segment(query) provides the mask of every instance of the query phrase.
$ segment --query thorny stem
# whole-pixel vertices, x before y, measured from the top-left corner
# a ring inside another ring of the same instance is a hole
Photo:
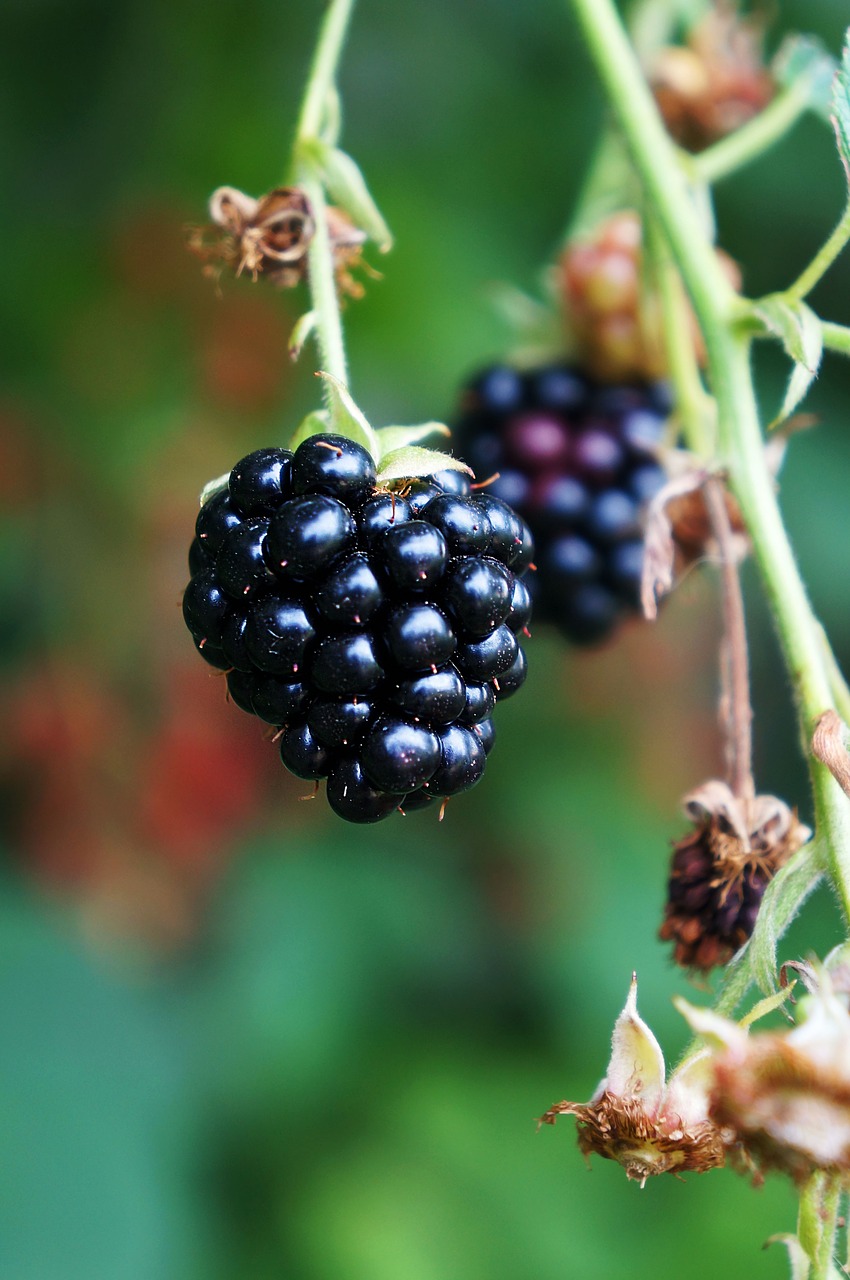
[[[710,477],[704,485],[704,498],[713,533],[719,548],[724,626],[721,666],[723,673],[723,718],[725,722],[728,778],[733,794],[744,802],[745,810],[755,795],[752,767],[752,711],[750,697],[748,653],[744,609],[732,528],[727,510],[724,487],[716,477]]]
[[[744,167],[782,139],[805,113],[810,106],[809,85],[804,77],[776,95],[769,105],[739,129],[695,156],[684,155],[683,159],[696,181],[712,184]]]
[[[794,282],[784,292],[783,296],[790,302],[799,301],[807,296],[836,259],[850,239],[850,202],[848,202],[843,214],[833,232],[811,262]]]
[[[324,185],[310,147],[322,137],[335,95],[335,79],[354,0],[331,0],[321,28],[305,92],[295,138],[292,164],[293,180],[307,195],[314,216],[315,231],[308,249],[308,278],[313,310],[316,316],[315,330],[321,368],[347,386],[347,368],[340,311],[327,218],[327,204]],[[323,393],[327,406],[332,407],[328,384],[323,381]]]
[[[817,831],[826,844],[831,877],[845,913],[850,921],[850,805],[828,771],[813,759],[809,746],[814,725],[822,712],[833,705],[817,628],[778,507],[772,477],[767,467],[750,365],[750,337],[734,327],[735,295],[719,267],[696,214],[677,157],[611,0],[571,0],[650,204],[656,212],[692,300],[706,345],[709,380],[718,408],[718,456],[714,461],[726,470],[749,532],[796,696],[800,730],[811,773]]]

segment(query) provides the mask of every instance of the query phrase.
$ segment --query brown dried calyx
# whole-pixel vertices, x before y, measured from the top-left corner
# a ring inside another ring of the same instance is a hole
[[[209,206],[212,225],[188,228],[187,238],[188,248],[205,262],[204,273],[218,279],[224,270],[238,276],[247,274],[256,282],[261,276],[280,288],[293,288],[307,277],[307,253],[315,232],[315,222],[310,201],[299,187],[282,187],[256,199],[233,187],[220,187],[211,196]],[[361,251],[367,235],[356,227],[342,210],[330,205],[326,211],[339,291],[354,297],[362,296],[362,286],[351,276],[351,270],[361,265]]]
[[[697,152],[739,128],[767,105],[775,91],[774,81],[764,63],[762,23],[752,17],[742,18],[731,4],[717,3],[714,8],[690,33],[686,46],[667,46],[658,52],[649,69],[651,87],[669,132],[678,143],[690,151]]]
[[[751,936],[766,887],[777,871],[812,835],[782,800],[765,794],[750,799],[736,797],[727,783],[713,779],[685,797],[683,804],[695,827],[674,845],[664,920],[659,933],[661,940],[674,942],[674,960],[684,967],[705,972],[728,961]]]
[[[637,983],[634,974],[627,1001],[614,1026],[611,1055],[606,1074],[588,1103],[558,1102],[547,1110],[538,1123],[554,1125],[561,1114],[576,1118],[579,1149],[587,1157],[593,1154],[619,1162],[629,1179],[644,1185],[650,1177],[665,1173],[702,1172],[724,1165],[726,1156],[723,1134],[709,1116],[706,1083],[706,1049],[685,1060],[667,1080],[663,1053],[652,1031],[637,1012]]]

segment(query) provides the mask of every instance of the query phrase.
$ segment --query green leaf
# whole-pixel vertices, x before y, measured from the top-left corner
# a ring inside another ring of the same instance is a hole
[[[393,237],[369,190],[360,168],[350,155],[338,148],[320,144],[312,149],[322,177],[332,200],[348,213],[356,226],[366,233],[382,252],[388,252],[393,246]]]
[[[775,55],[771,68],[774,78],[782,88],[790,88],[804,80],[808,80],[807,93],[809,108],[826,121],[830,121],[832,87],[837,65],[836,61],[821,41],[813,36],[794,34],[786,38]]]
[[[379,455],[379,444],[377,434],[355,402],[348,389],[344,384],[332,375],[323,371],[318,371],[316,375],[325,380],[326,391],[330,401],[329,418],[330,430],[355,441],[365,447],[377,463]]]
[[[204,486],[201,492],[199,501],[202,507],[211,499],[226,488],[229,481],[230,471],[208,482]]]
[[[406,446],[387,453],[382,460],[378,470],[378,483],[386,483],[394,480],[426,476],[442,470],[457,470],[473,476],[473,472],[465,463],[444,453],[415,446]]]
[[[805,396],[819,369],[823,350],[823,331],[821,321],[807,304],[801,301],[789,302],[781,293],[762,298],[754,307],[754,313],[770,333],[779,338],[795,366],[791,376],[779,415],[769,424],[770,430],[790,416]]]
[[[835,130],[838,148],[847,179],[850,185],[850,30],[846,36],[840,65],[833,82],[831,104],[831,119]]]
[[[294,452],[300,444],[310,437],[328,433],[331,429],[330,416],[327,410],[322,409],[309,413],[302,421],[296,429],[287,447]]]
[[[378,438],[380,451],[379,460],[388,454],[404,447],[416,444],[431,435],[438,434],[449,438],[451,432],[447,426],[438,422],[428,422],[411,426],[390,426],[378,429],[376,433]]]

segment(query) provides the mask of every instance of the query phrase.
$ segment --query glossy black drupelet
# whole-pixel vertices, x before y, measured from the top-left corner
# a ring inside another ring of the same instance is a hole
[[[571,641],[594,644],[606,637],[626,613],[639,609],[643,550],[641,517],[646,504],[664,483],[666,474],[655,456],[671,406],[663,383],[611,387],[595,383],[571,366],[556,365],[523,373],[502,365],[490,368],[473,380],[464,391],[456,434],[458,449],[482,480],[498,471],[498,479],[478,494],[481,502],[500,497],[516,509],[533,531],[537,572],[527,578],[538,619],[554,622]],[[524,584],[518,584],[519,596],[513,607],[520,618],[526,605]],[[515,561],[504,560],[516,572],[525,559],[520,551]]]
[[[444,799],[474,785],[482,776],[493,737],[492,713],[497,701],[513,694],[525,679],[526,661],[518,639],[526,630],[532,602],[522,577],[533,556],[532,536],[523,520],[495,494],[473,494],[467,476],[452,470],[401,485],[396,493],[375,489],[375,465],[363,449],[342,437],[326,436],[306,440],[295,453],[273,448],[257,450],[235,465],[227,487],[211,498],[200,511],[190,554],[190,582],[184,596],[184,618],[199,652],[210,665],[225,672],[229,697],[240,709],[279,729],[276,739],[284,766],[300,779],[327,780],[327,798],[334,811],[351,822],[371,822],[426,806],[440,812]]]

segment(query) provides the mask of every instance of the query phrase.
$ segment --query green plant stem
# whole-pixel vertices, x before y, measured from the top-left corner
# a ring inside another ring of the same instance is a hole
[[[296,147],[299,141],[316,139],[321,136],[329,103],[329,95],[333,92],[338,65],[347,32],[354,0],[330,0],[320,31],[308,78],[296,132]]]
[[[308,279],[313,311],[316,317],[315,332],[321,369],[347,385],[347,368],[333,254],[328,226],[325,187],[315,159],[315,143],[320,140],[334,108],[336,71],[343,47],[354,0],[331,0],[321,27],[306,87],[296,132],[291,169],[293,182],[304,191],[311,205],[315,228],[308,252]],[[327,383],[323,382],[323,394],[327,408],[332,409],[333,403]]]
[[[850,328],[833,322],[822,322],[822,336],[825,349],[845,355],[850,355]]]
[[[646,218],[646,242],[652,278],[660,300],[664,345],[671,381],[674,387],[678,421],[688,448],[700,457],[712,456],[714,449],[710,405],[701,380],[693,340],[692,319],[680,276],[656,217],[649,211]]]
[[[850,805],[827,769],[813,759],[809,746],[815,722],[822,712],[833,705],[818,630],[778,508],[773,479],[767,468],[750,365],[751,337],[735,330],[735,295],[719,266],[694,210],[676,154],[611,0],[571,0],[650,204],[656,212],[694,306],[706,345],[709,379],[718,407],[718,453],[714,461],[726,470],[749,532],[796,696],[800,730],[811,774],[817,830],[827,846],[829,870],[846,917],[850,922]]]
[[[797,301],[806,297],[833,263],[850,239],[850,202],[848,202],[843,214],[833,232],[811,262],[794,282],[783,292],[788,301]]]
[[[829,1280],[835,1273],[833,1262],[837,1227],[838,1210],[841,1196],[841,1179],[819,1171],[810,1176],[801,1194],[797,1235],[811,1263],[809,1280]]]
[[[757,158],[782,139],[805,113],[809,106],[809,83],[803,77],[778,94],[765,109],[740,128],[697,155],[682,158],[694,180],[708,184],[713,184],[742,168]]]

